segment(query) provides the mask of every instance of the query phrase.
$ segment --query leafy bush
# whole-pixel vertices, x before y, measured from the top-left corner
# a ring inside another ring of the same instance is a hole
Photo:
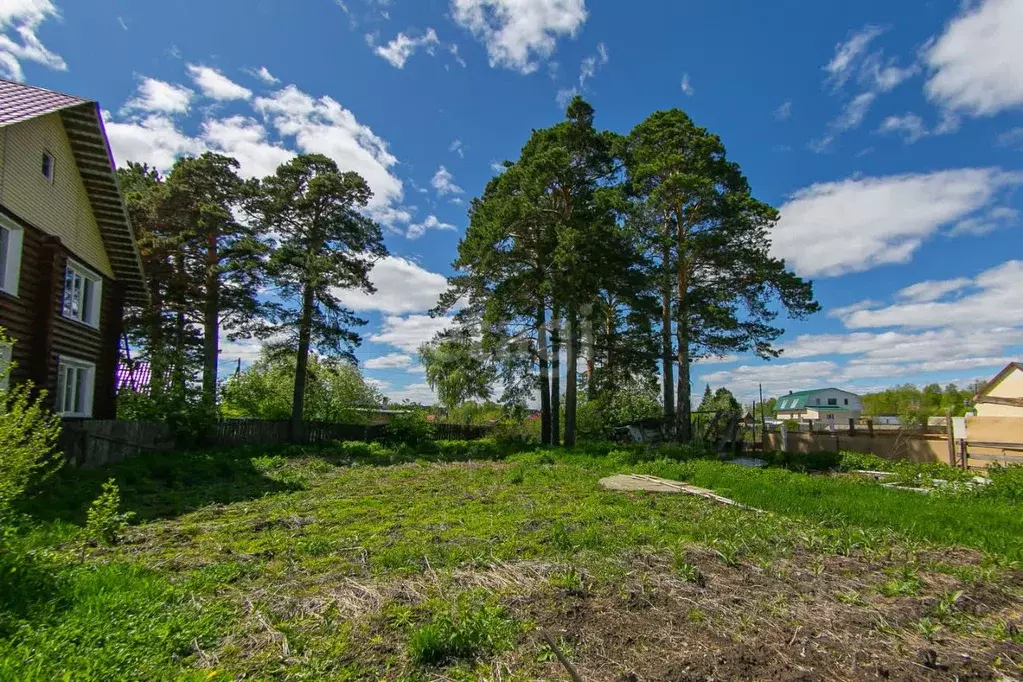
[[[415,446],[423,444],[433,439],[434,435],[433,425],[426,418],[426,413],[418,409],[412,409],[393,415],[385,428],[385,439],[388,443]]]
[[[455,659],[472,659],[481,654],[498,652],[509,646],[516,624],[507,617],[502,606],[483,603],[472,603],[480,600],[461,598],[454,614],[444,613],[437,615],[428,623],[414,630],[409,638],[408,651],[413,661],[422,665],[436,665]]]
[[[119,488],[113,479],[109,479],[103,486],[101,493],[88,509],[85,533],[88,539],[101,544],[112,545],[117,543],[123,530],[127,527],[129,520],[134,516],[134,512],[127,512],[123,513],[119,512],[121,501]]]
[[[992,483],[983,489],[984,494],[1012,502],[1023,503],[1023,465],[1017,464],[1004,465],[996,463],[988,467],[987,473]]]
[[[38,396],[32,396],[34,386],[29,382],[0,390],[0,515],[5,514],[14,500],[21,496],[29,486],[51,474],[60,466],[61,462],[55,451],[61,428],[61,419],[46,407],[46,391],[41,391]],[[0,382],[7,378],[14,367],[13,363],[0,363]],[[9,346],[12,342],[0,327],[0,344]]]

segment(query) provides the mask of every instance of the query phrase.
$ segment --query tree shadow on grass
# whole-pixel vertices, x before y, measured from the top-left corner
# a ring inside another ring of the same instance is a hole
[[[226,504],[260,498],[268,494],[297,491],[305,488],[301,482],[282,480],[270,476],[253,461],[256,456],[268,454],[266,449],[237,448],[191,452],[148,453],[114,464],[94,469],[76,469],[65,467],[45,482],[22,503],[19,510],[40,521],[62,521],[84,525],[89,504],[100,494],[103,483],[113,478],[120,488],[122,511],[134,511],[136,521],[175,517],[212,504]]]

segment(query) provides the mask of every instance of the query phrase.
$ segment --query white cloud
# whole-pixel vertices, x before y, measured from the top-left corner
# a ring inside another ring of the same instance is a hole
[[[928,134],[927,128],[922,118],[912,113],[908,113],[902,116],[889,116],[882,123],[878,129],[878,133],[894,133],[902,135],[905,144],[912,144]]]
[[[1023,150],[1023,126],[1019,126],[1008,130],[998,135],[995,143],[999,146],[1019,150]]]
[[[556,101],[560,109],[566,109],[570,103],[580,92],[576,85],[568,88],[560,88],[556,94]]]
[[[823,138],[812,141],[810,145],[811,150],[819,153],[828,149],[837,137],[846,131],[856,128],[861,124],[877,96],[875,92],[867,91],[859,94],[847,102],[839,116],[828,124],[828,131]]]
[[[172,114],[187,113],[194,92],[186,87],[144,76],[137,87],[136,95],[123,106],[122,112],[134,111],[153,112]]]
[[[240,165],[239,173],[244,177],[262,178],[274,173],[278,166],[288,161],[295,156],[294,152],[269,142],[267,138],[267,131],[259,121],[238,115],[223,119],[206,120],[202,126],[202,138],[209,147],[237,159]]]
[[[490,165],[491,170],[495,173],[499,174],[504,173],[507,169],[503,162],[493,161]]]
[[[427,315],[418,315],[398,316],[394,315],[385,317],[380,331],[369,337],[370,341],[389,344],[407,353],[416,353],[421,345],[432,340],[437,334],[454,326],[453,317],[431,317]]]
[[[233,373],[232,362],[236,368],[239,359],[243,369],[257,361],[260,357],[263,344],[261,340],[255,338],[243,339],[232,341],[228,339],[227,334],[222,332],[220,340],[220,348],[221,352],[218,372],[221,379],[225,379]]]
[[[369,359],[364,362],[363,366],[368,369],[407,369],[413,365],[414,359],[411,355],[402,353],[392,353]]]
[[[981,215],[973,216],[960,221],[948,232],[950,236],[968,235],[981,236],[988,234],[996,230],[1016,223],[1019,216],[1019,211],[1008,207],[1000,206],[989,209]]]
[[[430,230],[453,231],[457,229],[454,225],[440,221],[435,215],[430,215],[421,223],[415,223],[409,225],[406,235],[407,238],[412,240],[417,239]]]
[[[574,36],[587,18],[585,0],[451,0],[452,18],[484,43],[492,67],[504,67],[527,74],[537,70],[539,61],[549,58],[555,50],[557,39],[563,36]]]
[[[51,0],[3,0],[0,4],[0,76],[17,81],[23,80],[24,76],[21,61],[27,61],[37,63],[54,70],[65,71],[67,66],[64,60],[45,46],[36,34],[39,25],[49,18],[59,19],[61,14]]]
[[[923,59],[932,72],[924,89],[928,98],[940,105],[975,116],[989,116],[1004,110],[1023,105],[1023,30],[1023,4],[1017,0],[983,0],[978,3],[964,3],[964,10],[949,23],[944,32],[924,51]]]
[[[726,386],[740,398],[749,397],[758,393],[758,388],[762,383],[764,395],[779,395],[790,390],[800,390],[827,386],[830,378],[838,370],[838,364],[828,361],[808,361],[787,363],[765,363],[761,365],[742,365],[733,369],[703,374],[699,379],[699,383],[708,383],[714,386]]]
[[[400,33],[385,46],[376,46],[374,52],[396,68],[403,69],[408,59],[419,49],[425,49],[428,54],[434,54],[436,46],[440,43],[434,28],[429,28],[422,36],[417,38],[409,36],[404,33]]]
[[[579,86],[583,90],[587,81],[595,75],[600,67],[606,65],[609,61],[609,53],[604,43],[599,43],[597,48],[598,54],[585,57],[582,61],[580,69]]]
[[[922,281],[906,287],[896,293],[897,297],[907,299],[916,302],[925,302],[937,300],[949,294],[965,288],[971,281],[967,278],[954,278],[956,279]]]
[[[847,40],[836,44],[834,56],[823,68],[828,74],[827,79],[835,89],[841,88],[854,73],[860,56],[865,53],[870,43],[885,31],[881,27],[868,25],[858,31],[851,34]]]
[[[121,166],[130,161],[146,163],[162,171],[166,171],[170,169],[177,157],[187,154],[198,155],[207,149],[202,141],[183,134],[171,119],[164,115],[154,114],[142,119],[126,122],[118,122],[111,120],[109,113],[104,113],[106,130],[117,165]]]
[[[461,194],[465,191],[455,183],[453,175],[443,166],[440,166],[430,182],[440,197],[451,194]]]
[[[682,91],[685,95],[689,96],[693,96],[695,91],[691,83],[690,74],[687,72],[683,74],[680,85]]]
[[[983,272],[972,280],[968,293],[952,301],[931,301],[898,303],[884,307],[869,307],[849,313],[842,318],[845,326],[852,329],[885,327],[906,328],[933,328],[980,329],[1002,328],[1023,326],[1023,296],[1018,295],[1023,289],[1023,261],[1011,260]],[[1018,329],[1014,334],[1017,342],[1020,337]]]
[[[449,151],[458,154],[459,158],[464,158],[464,149],[462,141],[459,139],[455,139],[449,147]]]
[[[199,65],[189,64],[185,67],[189,75],[205,96],[219,101],[242,100],[249,100],[252,96],[252,91],[232,81],[215,68]]]
[[[397,390],[386,390],[386,395],[392,403],[402,403],[408,401],[414,403],[426,405],[431,405],[435,403],[437,399],[433,391],[427,383],[418,383],[409,385]]]
[[[799,359],[832,355],[857,355],[856,361],[868,361],[876,363],[907,363],[932,361],[937,358],[945,360],[1000,355],[1019,341],[1019,331],[1011,328],[984,329],[978,330],[941,329],[913,333],[890,331],[880,333],[864,332],[855,332],[840,334],[801,335],[791,342],[782,343],[785,359]]]
[[[280,79],[276,77],[270,72],[266,66],[262,66],[257,70],[250,71],[251,74],[259,79],[267,85],[276,85],[280,83]]]
[[[780,121],[788,119],[791,115],[792,104],[791,100],[786,100],[774,111],[774,118]]]
[[[257,97],[252,106],[270,121],[278,133],[285,138],[293,137],[299,150],[306,153],[322,153],[333,159],[342,171],[356,171],[365,179],[373,193],[368,205],[368,215],[389,226],[410,220],[409,212],[398,206],[403,198],[403,183],[390,169],[397,164],[397,158],[388,151],[387,143],[373,132],[370,127],[359,122],[353,113],[331,98],[326,96],[315,99],[292,84],[268,97]]]
[[[712,356],[696,359],[693,364],[703,365],[726,364],[737,361],[740,357],[736,355],[724,355],[720,356]]]
[[[884,264],[907,262],[923,241],[943,227],[962,220],[989,206],[1003,189],[1023,182],[1023,176],[991,168],[976,168],[879,177],[857,177],[835,182],[818,183],[797,191],[781,208],[781,218],[772,235],[772,253],[785,259],[802,276],[833,276],[867,270]]]
[[[388,256],[376,262],[370,273],[370,279],[376,289],[376,293],[370,294],[352,290],[335,291],[345,306],[357,311],[378,311],[392,315],[427,311],[436,305],[439,297],[447,288],[447,279],[442,275],[428,271],[413,262],[397,256]]]

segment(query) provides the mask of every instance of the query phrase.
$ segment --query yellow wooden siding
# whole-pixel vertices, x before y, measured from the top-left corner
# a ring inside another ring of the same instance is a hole
[[[108,257],[59,114],[55,113],[6,127],[5,152],[0,162],[0,202],[20,217],[44,231],[59,237],[64,245],[88,266],[109,277],[113,276]],[[55,158],[53,183],[49,183],[42,174],[42,157],[45,150]]]
[[[1023,398],[1023,370],[1014,369],[986,393],[987,396],[999,398]],[[977,403],[975,409],[978,417],[1023,417],[1023,407],[983,403]]]
[[[7,134],[7,128],[3,126],[0,130],[0,198],[2,198],[3,188],[3,172]]]

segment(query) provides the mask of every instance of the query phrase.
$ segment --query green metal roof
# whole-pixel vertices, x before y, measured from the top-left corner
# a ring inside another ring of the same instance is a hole
[[[855,395],[850,392],[835,388],[823,388],[819,389],[807,390],[789,393],[778,398],[775,407],[775,411],[799,411],[809,407],[815,409],[830,409],[835,410],[848,409],[850,406],[840,405],[836,406],[820,405],[810,405],[809,402],[812,396],[821,392],[830,390],[839,391],[851,395]]]

